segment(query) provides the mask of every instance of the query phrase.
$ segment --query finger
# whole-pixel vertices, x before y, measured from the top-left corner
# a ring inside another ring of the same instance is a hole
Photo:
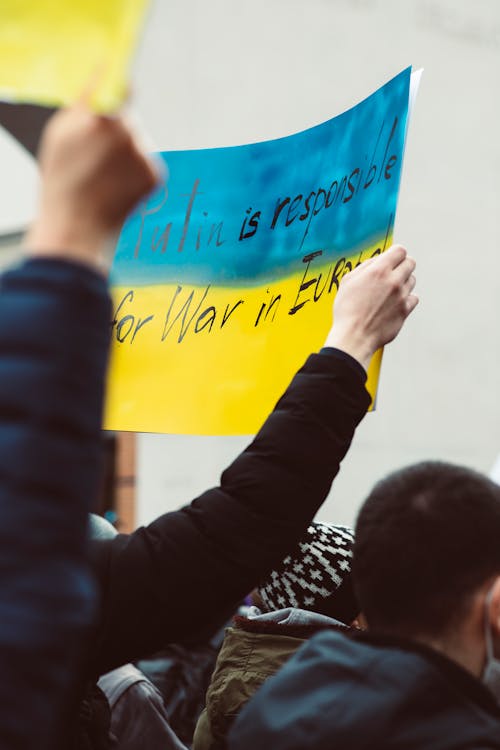
[[[403,292],[404,296],[408,296],[413,290],[416,284],[416,278],[412,273],[406,281],[403,287]]]
[[[144,160],[145,164],[146,180],[148,184],[147,191],[149,192],[153,190],[158,184],[162,182],[162,175],[158,167],[158,164],[151,159],[145,156]]]
[[[358,264],[350,273],[350,275],[357,274],[361,273],[374,262],[376,258],[375,257],[371,257]]]
[[[382,268],[388,268],[395,269],[407,258],[407,250],[402,246],[397,244],[392,246],[386,251],[379,256],[377,260]]]
[[[411,313],[419,303],[419,299],[416,295],[410,294],[407,298],[405,303],[406,311],[407,316],[411,314]]]
[[[158,174],[159,178],[159,182],[166,184],[169,180],[170,175],[169,170],[168,163],[163,160],[159,154],[155,153],[150,153],[149,158],[152,162]]]
[[[130,133],[132,141],[132,147],[137,161],[142,161],[145,173],[149,176],[149,180],[152,181],[153,186],[162,181],[166,181],[168,177],[168,170],[164,162],[155,155],[150,155],[146,153],[135,133]]]
[[[416,266],[416,261],[408,255],[393,271],[393,277],[396,282],[403,285],[407,281],[414,271]]]

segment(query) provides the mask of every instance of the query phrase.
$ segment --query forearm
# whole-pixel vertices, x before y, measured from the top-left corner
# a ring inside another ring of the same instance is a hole
[[[297,374],[254,440],[248,447],[222,475],[221,489],[238,502],[269,518],[274,518],[302,524],[312,518],[326,497],[341,461],[348,449],[356,427],[366,412],[370,401],[364,385],[366,377],[362,368],[341,354],[325,349],[322,353],[311,355],[304,366]]]

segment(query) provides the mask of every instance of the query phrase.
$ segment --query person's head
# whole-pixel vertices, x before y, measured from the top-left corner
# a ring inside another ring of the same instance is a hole
[[[493,588],[488,605],[498,612],[498,624],[491,623],[500,635],[500,585],[495,586],[495,579],[500,577],[500,487],[481,474],[466,468],[438,462],[425,462],[401,470],[387,477],[376,485],[362,507],[357,520],[353,564],[353,577],[361,608],[371,629],[392,634],[439,642],[463,632],[464,627],[475,616],[478,628],[483,625],[487,594]]]
[[[352,529],[325,523],[313,522],[302,539],[257,589],[258,598],[267,612],[291,607],[308,610],[327,615],[349,625],[359,613],[359,609],[351,582],[351,563],[354,540]]]

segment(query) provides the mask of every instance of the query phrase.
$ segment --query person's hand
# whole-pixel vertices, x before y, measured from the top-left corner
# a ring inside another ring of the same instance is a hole
[[[416,282],[413,272],[416,264],[401,245],[394,245],[383,254],[368,260],[343,277],[334,303],[333,324],[325,344],[342,350],[354,357],[366,370],[372,356],[377,349],[393,340],[399,332],[405,320],[418,303],[418,297],[412,293]]]
[[[121,118],[109,118],[93,114],[83,106],[78,105],[57,113],[49,120],[42,138],[39,154],[41,177],[41,195],[38,217],[26,237],[25,244],[29,254],[70,258],[99,266],[102,253],[111,234],[118,229],[128,213],[140,199],[153,189],[158,180],[158,174],[153,164],[137,144],[131,131]]]

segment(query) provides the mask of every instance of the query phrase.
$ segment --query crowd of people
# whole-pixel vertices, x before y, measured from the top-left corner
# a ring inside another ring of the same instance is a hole
[[[25,258],[1,278],[0,299],[0,747],[19,750],[98,750],[121,748],[220,750],[357,748],[500,749],[500,487],[470,469],[433,461],[402,469],[377,484],[361,508],[355,529],[314,521],[371,400],[365,387],[367,367],[374,352],[394,339],[417,304],[413,259],[400,244],[358,266],[342,279],[334,304],[333,325],[321,350],[310,354],[253,440],[222,474],[219,486],[207,490],[187,506],[129,534],[117,534],[89,513],[98,488],[101,457],[100,429],[112,314],[104,260],[107,241],[134,205],[151,191],[160,178],[123,119],[96,116],[80,105],[58,112],[48,123],[40,147],[41,195],[38,215],[25,239]],[[159,651],[170,666],[170,686],[183,679],[169,650],[173,645],[190,653],[218,636],[214,674],[199,682],[188,732],[179,737],[162,688],[137,667]]]

